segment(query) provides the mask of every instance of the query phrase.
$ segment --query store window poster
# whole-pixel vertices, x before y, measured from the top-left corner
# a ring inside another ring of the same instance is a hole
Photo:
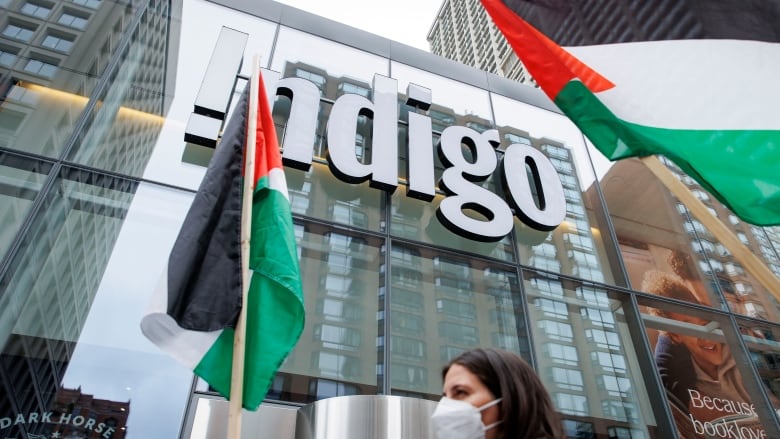
[[[710,322],[704,318],[653,308],[649,308],[643,312],[681,323],[666,326],[667,329],[649,329],[648,333],[653,349],[657,368],[681,438],[687,439],[710,438],[727,438],[748,439],[768,437],[756,414],[755,405],[744,386],[741,374],[727,344],[715,335],[711,337],[695,328],[707,326]],[[711,305],[709,296],[689,255],[656,246],[646,246],[642,248],[622,246],[624,257],[632,284],[640,290],[657,295],[693,303]]]

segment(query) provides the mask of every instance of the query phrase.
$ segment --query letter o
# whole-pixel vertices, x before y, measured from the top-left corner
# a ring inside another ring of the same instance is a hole
[[[549,159],[541,152],[532,147],[521,144],[512,144],[507,148],[501,163],[503,184],[510,204],[515,210],[516,215],[527,225],[537,230],[544,231],[549,231],[554,229],[562,223],[566,214],[566,204],[564,191],[557,171]],[[531,174],[541,205],[537,207],[526,170],[526,164],[532,169]]]

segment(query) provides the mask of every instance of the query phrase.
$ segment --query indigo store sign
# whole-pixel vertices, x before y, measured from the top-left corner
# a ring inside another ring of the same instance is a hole
[[[437,210],[437,217],[449,230],[468,238],[483,241],[498,241],[512,231],[514,212],[526,224],[538,230],[552,230],[563,221],[566,211],[563,189],[555,167],[546,156],[527,144],[514,144],[507,147],[500,164],[494,149],[499,143],[499,132],[494,129],[481,132],[462,126],[450,126],[444,129],[435,150],[432,144],[432,122],[430,117],[422,113],[410,112],[408,122],[407,196],[427,201],[433,200],[436,193],[434,174],[434,150],[445,167],[438,184],[445,195]],[[358,94],[343,94],[333,104],[327,124],[328,165],[335,176],[349,183],[368,181],[372,187],[392,192],[398,185],[399,144],[398,139],[398,85],[395,79],[374,75],[372,100]],[[320,89],[312,82],[298,77],[281,79],[270,85],[271,90],[291,98],[292,103],[283,145],[283,159],[286,165],[305,170],[311,167],[319,107]],[[356,144],[356,129],[362,115],[372,120],[372,141],[366,163],[359,159],[356,151],[362,148]],[[431,94],[429,89],[411,84],[407,91],[407,104],[422,109],[430,108]],[[503,183],[506,201],[479,184],[497,171]],[[472,152],[464,156],[463,144]]]
[[[425,112],[432,104],[432,93],[427,87],[409,84],[406,104],[420,111],[408,113],[407,196],[431,202],[437,193],[434,172],[434,151],[445,168],[437,184],[444,196],[436,212],[438,220],[454,233],[474,240],[492,242],[500,240],[512,231],[514,215],[531,228],[542,231],[554,230],[564,220],[566,209],[563,187],[555,167],[543,153],[527,144],[512,144],[507,147],[500,162],[494,149],[499,146],[499,133],[495,129],[479,132],[466,126],[448,126],[442,132],[438,145],[432,145],[432,120]],[[328,166],[334,175],[345,182],[357,184],[366,181],[377,189],[394,192],[398,185],[399,142],[398,137],[398,83],[395,79],[375,74],[371,99],[359,94],[342,94],[333,104],[327,123]],[[245,39],[245,33],[227,32],[223,29],[203,81],[185,136],[187,141],[214,146],[227,109],[243,54],[243,46],[235,40]],[[298,77],[280,78],[279,73],[263,70],[270,100],[281,94],[292,100],[283,143],[283,159],[286,166],[308,171],[312,163],[320,103],[321,90],[314,82]],[[356,129],[366,118],[371,123],[370,146],[357,145]],[[480,185],[493,174],[500,178],[505,194],[503,198]],[[202,134],[209,123],[216,127],[211,129],[212,134]],[[367,157],[358,157],[357,151],[367,151]],[[464,156],[464,145],[471,152]]]

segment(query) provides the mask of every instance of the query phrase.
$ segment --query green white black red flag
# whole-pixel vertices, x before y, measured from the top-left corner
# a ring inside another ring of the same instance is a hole
[[[145,335],[163,350],[189,367],[226,398],[230,396],[234,332],[242,304],[241,243],[242,167],[247,136],[248,100],[246,91],[236,107],[183,224],[149,313],[142,319],[141,328]],[[243,400],[243,408],[255,410],[263,400],[279,367],[298,341],[304,325],[304,307],[297,251],[284,172],[268,100],[260,76],[254,175],[256,182],[251,207],[251,232],[249,265],[251,277],[247,298]]]
[[[775,109],[780,99],[780,83],[776,80],[780,65],[780,6],[775,2],[740,2],[733,0],[697,3],[702,10],[695,16],[686,12],[686,2],[675,3],[672,11],[654,8],[652,2],[618,2],[622,7],[631,8],[640,22],[612,23],[605,18],[621,16],[613,11],[597,11],[602,2],[523,1],[481,0],[488,13],[539,86],[608,159],[614,159],[660,154],[669,158],[745,221],[758,225],[780,225],[780,120]]]

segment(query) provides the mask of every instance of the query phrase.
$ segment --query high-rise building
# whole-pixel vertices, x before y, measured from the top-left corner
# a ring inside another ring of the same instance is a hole
[[[4,78],[0,107],[0,439],[80,436],[142,438],[225,438],[227,401],[142,336],[139,324],[167,266],[171,249],[206,168],[193,151],[208,158],[212,151],[189,142],[187,124],[201,95],[238,96],[244,89],[254,55],[259,55],[283,154],[303,285],[306,322],[300,341],[281,366],[259,411],[243,413],[246,437],[291,439],[306,422],[297,416],[328,401],[413,401],[420,410],[408,411],[405,405],[357,416],[317,412],[317,419],[359,422],[371,431],[398,431],[398,416],[412,416],[423,427],[442,390],[441,367],[460,352],[477,346],[502,348],[523,356],[541,376],[570,438],[635,438],[701,437],[687,430],[719,428],[726,413],[691,411],[669,387],[699,393],[693,383],[707,373],[695,358],[697,339],[703,352],[719,352],[728,386],[706,383],[732,392],[730,407],[751,407],[739,426],[747,437],[779,437],[780,352],[777,293],[762,287],[636,159],[607,164],[539,89],[367,33],[269,0],[115,1],[104,0],[0,0],[0,77]],[[780,231],[740,223],[677,169],[672,169],[773,271],[779,267]],[[670,276],[691,294],[687,300],[651,293],[644,279],[657,272]],[[233,49],[244,61],[220,81],[205,80],[210,64]],[[213,52],[224,26],[247,35],[246,45]],[[387,169],[397,172],[396,184],[373,181]],[[354,167],[343,169],[333,155],[346,156]],[[446,2],[441,11],[454,17],[455,2]],[[398,153],[392,160],[373,159],[387,150]],[[365,430],[355,428],[337,437],[343,439]],[[553,224],[543,215],[560,208]],[[489,58],[506,62],[501,48]],[[374,129],[378,123],[396,128],[390,132]]]
[[[509,46],[503,36],[486,13],[479,0],[444,0],[427,37],[432,53],[451,59],[476,68],[527,84],[533,84],[533,80],[525,70],[523,65]]]

